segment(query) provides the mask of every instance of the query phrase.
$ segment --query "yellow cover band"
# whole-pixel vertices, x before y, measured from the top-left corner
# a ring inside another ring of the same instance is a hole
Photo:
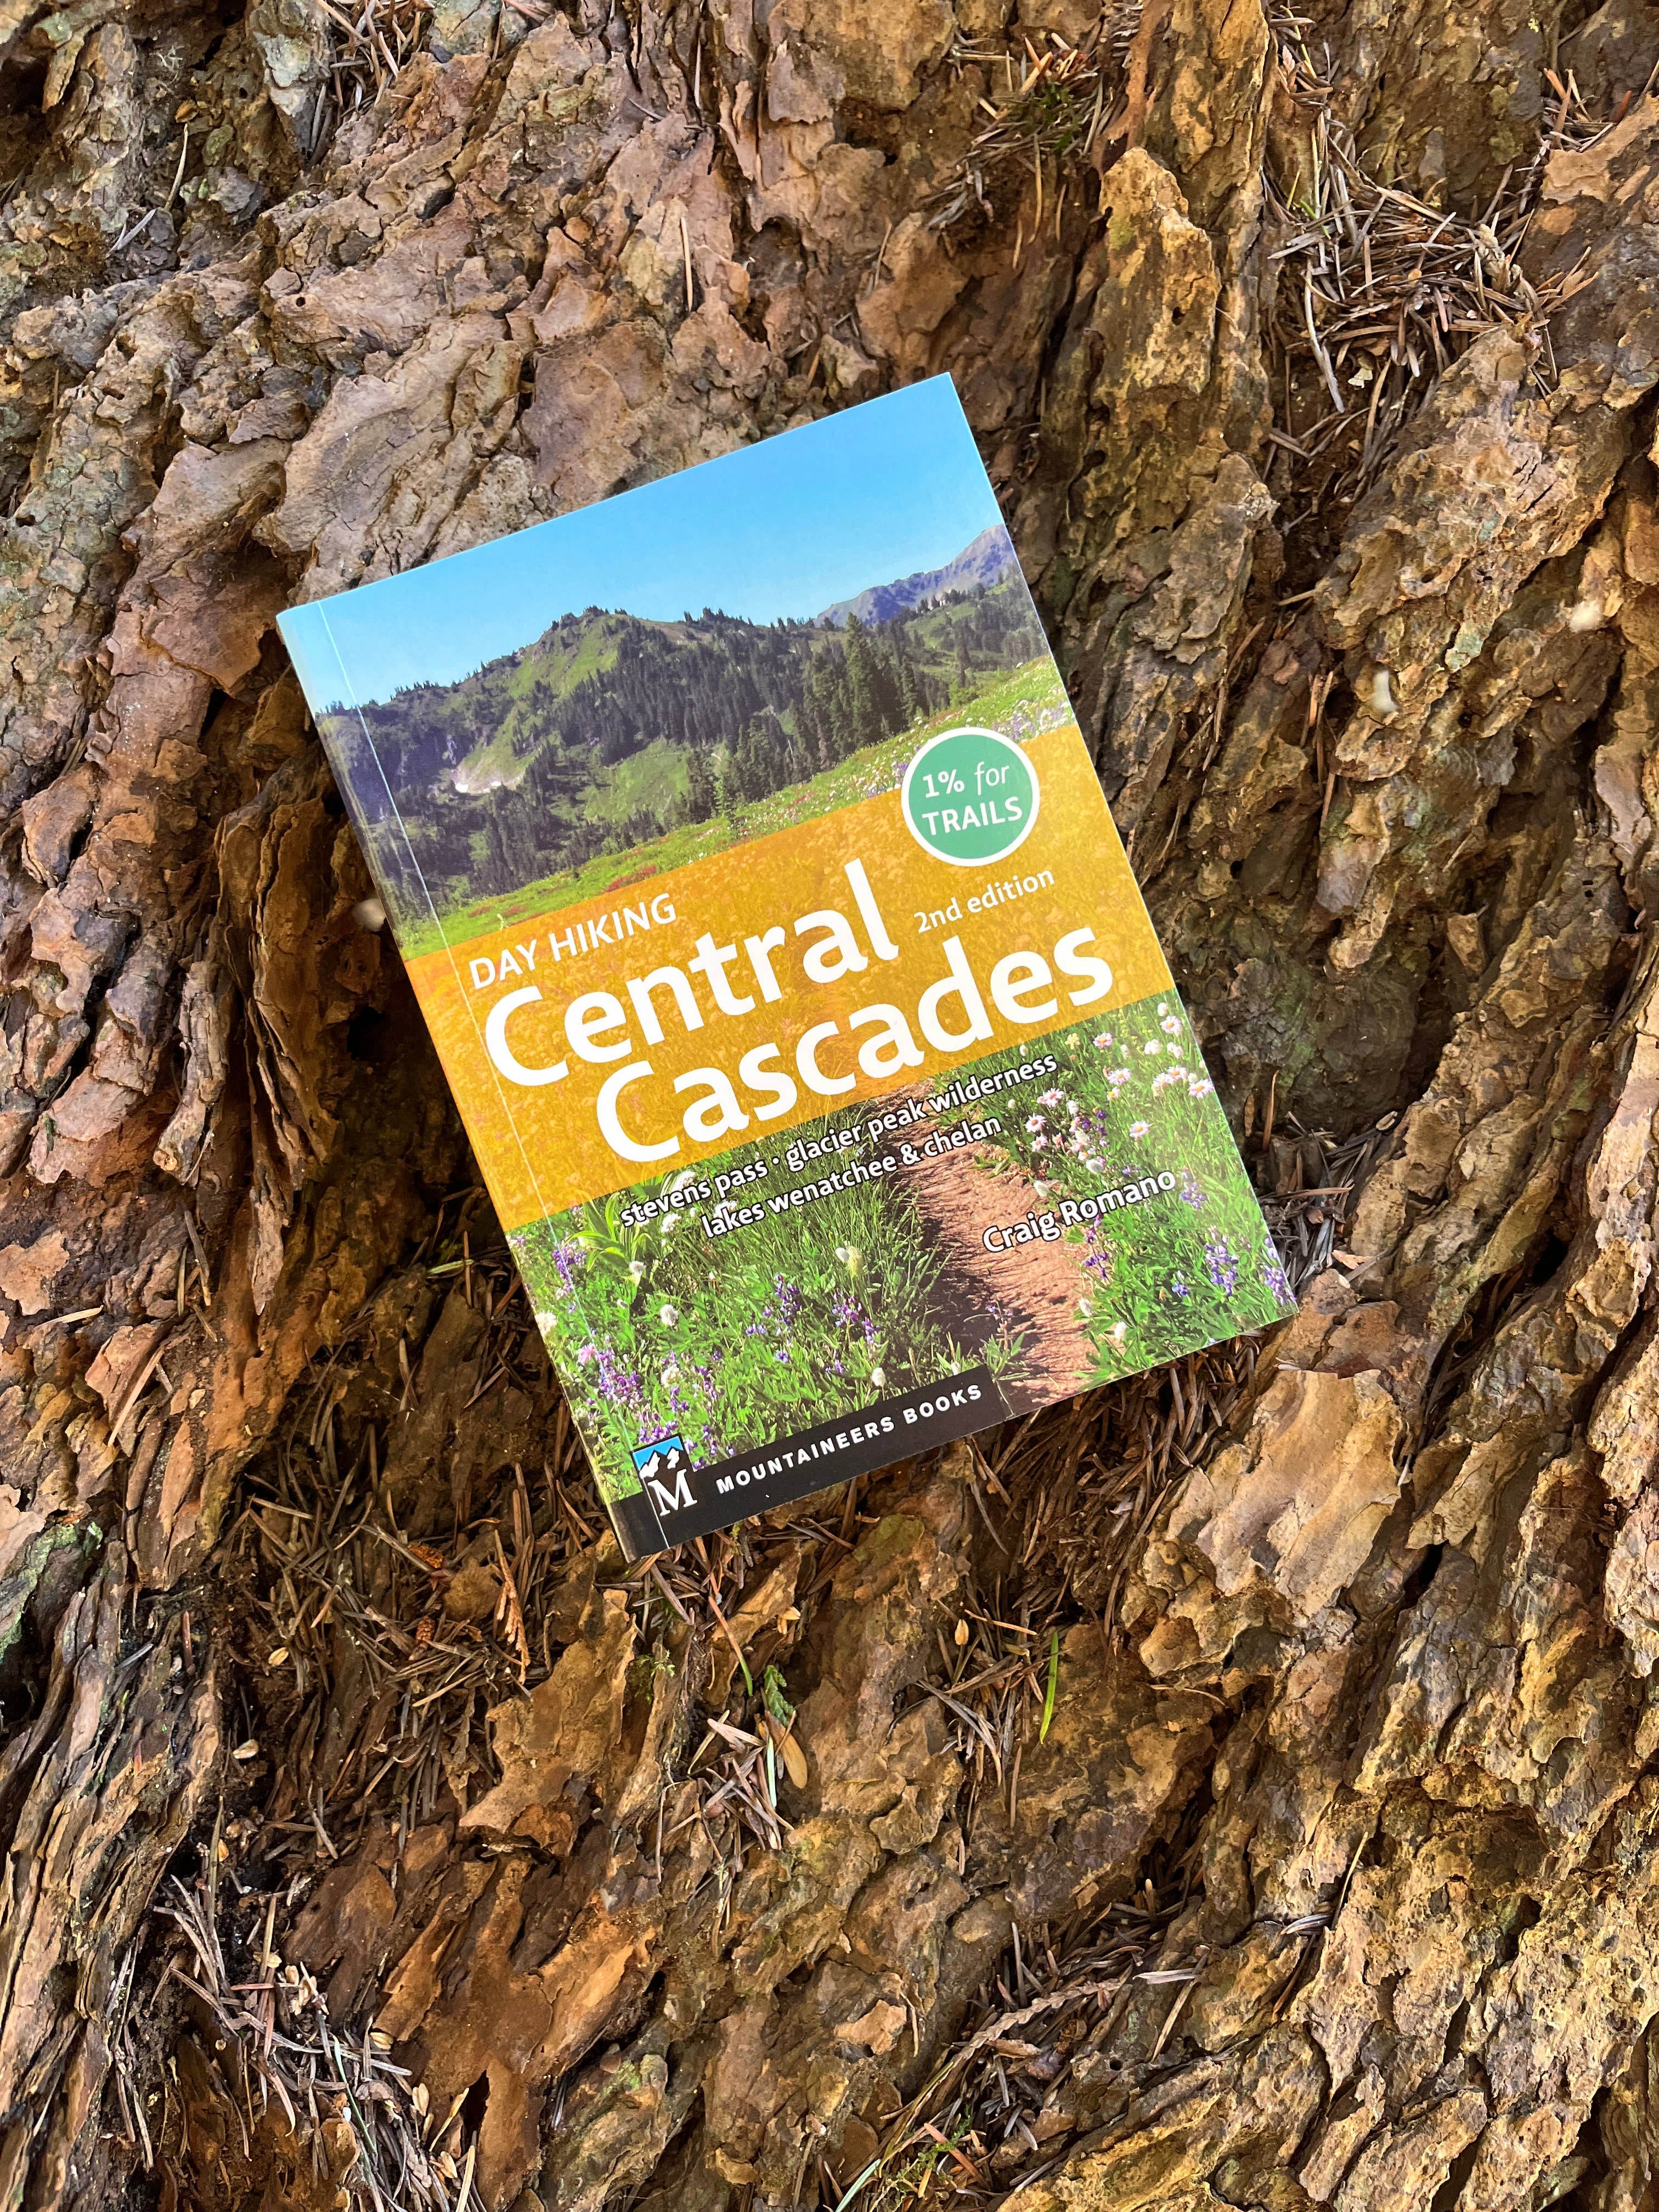
[[[879,1098],[1006,1046],[1037,1038],[1170,987],[1169,974],[1075,722],[1031,738],[1024,748],[1042,792],[1039,817],[1016,853],[981,868],[950,865],[922,849],[905,823],[897,791],[884,793],[713,856],[410,961],[408,968],[503,1225],[508,1231],[866,1099]]]

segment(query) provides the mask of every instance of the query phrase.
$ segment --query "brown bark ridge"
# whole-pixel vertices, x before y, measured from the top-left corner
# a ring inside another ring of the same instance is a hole
[[[1332,0],[1274,19],[1256,1],[753,0],[1,0],[0,492],[4,496],[0,1313],[0,2206],[774,2212],[1020,2202],[1022,2211],[1637,2212],[1659,2200],[1659,1430],[1654,1212],[1659,1191],[1659,472],[1658,15],[1644,3]],[[1295,1322],[629,1571],[610,1541],[401,974],[362,916],[368,882],[270,623],[283,604],[386,574],[933,371],[957,379],[1207,1050],[1304,1291]]]

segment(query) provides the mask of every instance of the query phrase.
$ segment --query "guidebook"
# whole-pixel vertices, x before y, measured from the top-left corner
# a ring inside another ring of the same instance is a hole
[[[280,622],[624,1553],[642,1556],[1075,1393],[1273,1322],[1292,1310],[1285,1279],[1146,911],[952,386],[939,377],[493,543],[289,612]]]

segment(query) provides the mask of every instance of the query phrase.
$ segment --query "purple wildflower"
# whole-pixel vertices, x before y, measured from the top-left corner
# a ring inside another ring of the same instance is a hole
[[[599,1394],[624,1413],[637,1412],[643,1406],[643,1388],[637,1370],[622,1364],[614,1346],[607,1343],[598,1346],[596,1382]]]

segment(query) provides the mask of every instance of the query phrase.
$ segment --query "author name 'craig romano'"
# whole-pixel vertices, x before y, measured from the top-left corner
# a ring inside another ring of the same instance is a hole
[[[988,1226],[981,1234],[982,1247],[990,1253],[1007,1253],[1034,1241],[1058,1242],[1067,1228],[1100,1218],[1103,1215],[1163,1197],[1175,1189],[1176,1178],[1166,1170],[1156,1175],[1149,1173],[1134,1182],[1113,1188],[1099,1195],[1061,1201],[1058,1206],[1039,1213],[1030,1209],[1024,1218],[1008,1224]]]

